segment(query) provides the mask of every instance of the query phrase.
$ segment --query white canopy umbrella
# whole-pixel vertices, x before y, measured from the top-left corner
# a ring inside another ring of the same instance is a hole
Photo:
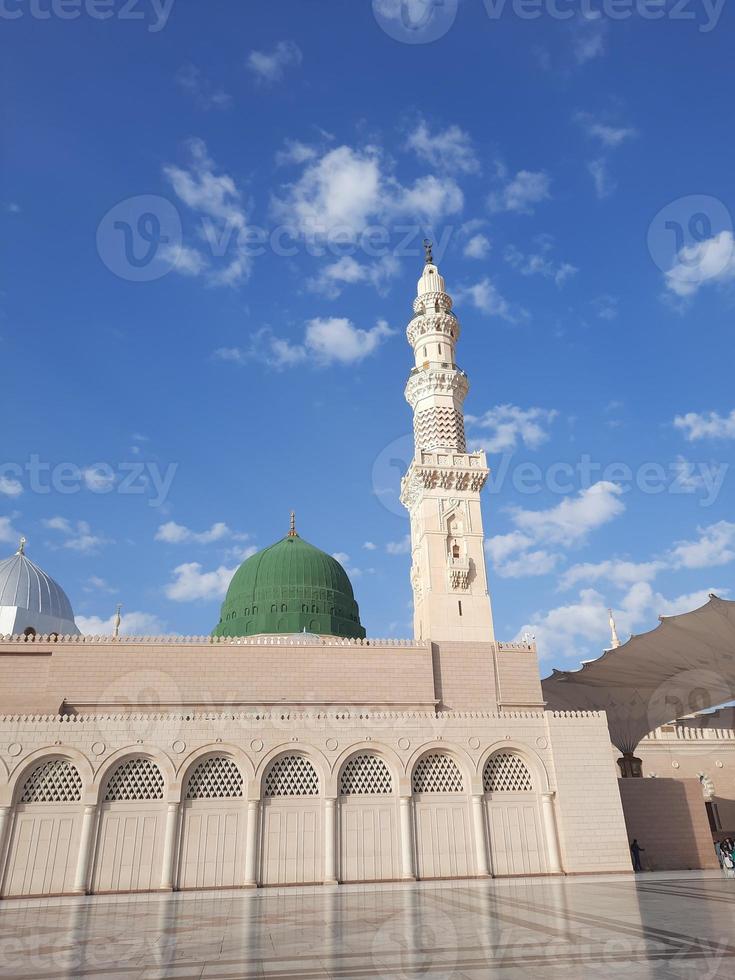
[[[631,757],[641,739],[655,728],[697,711],[718,706],[735,699],[735,601],[725,601],[711,594],[709,601],[700,608],[683,614],[660,618],[660,623],[654,630],[631,638],[617,648],[605,651],[598,659],[586,662],[577,670],[556,670],[541,683],[550,710],[603,710],[607,712],[611,740],[625,756]]]

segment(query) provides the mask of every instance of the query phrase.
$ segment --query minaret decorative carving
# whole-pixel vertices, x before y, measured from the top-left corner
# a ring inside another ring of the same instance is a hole
[[[463,407],[469,386],[466,374],[456,365],[455,352],[460,333],[460,325],[427,241],[425,263],[413,307],[414,315],[407,326],[407,337],[416,359],[404,392],[414,414],[415,456],[402,483],[401,501],[411,514],[412,564],[411,577],[414,599],[414,623],[416,636],[423,639],[492,641],[494,637],[485,566],[480,494],[489,474],[484,452],[467,453]]]

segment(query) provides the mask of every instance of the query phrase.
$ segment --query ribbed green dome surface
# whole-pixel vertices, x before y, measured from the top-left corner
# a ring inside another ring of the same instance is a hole
[[[361,638],[365,636],[349,578],[339,562],[294,534],[288,536],[246,560],[234,575],[222,606],[220,621],[212,635],[234,637],[261,634],[300,633],[305,630],[309,633]]]

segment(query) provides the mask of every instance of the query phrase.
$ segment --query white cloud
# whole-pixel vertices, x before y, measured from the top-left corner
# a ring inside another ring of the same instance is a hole
[[[486,235],[479,233],[472,236],[465,245],[464,252],[465,257],[479,259],[485,258],[488,254],[492,245]]]
[[[343,256],[321,270],[316,279],[310,281],[309,288],[313,291],[326,296],[331,299],[337,298],[345,285],[363,283],[371,285],[381,294],[385,289],[386,283],[400,272],[400,264],[394,256],[387,254],[372,264],[360,263],[351,256]]]
[[[425,121],[421,120],[413,131],[408,135],[407,147],[415,152],[419,158],[436,168],[447,172],[476,173],[481,169],[469,134],[456,125],[451,125],[442,131],[431,132]]]
[[[602,157],[587,163],[587,169],[593,180],[596,194],[599,199],[603,199],[611,195],[618,185],[610,173],[607,161]]]
[[[13,543],[17,545],[21,537],[21,533],[13,527],[11,518],[3,516],[4,517],[0,517],[0,541],[7,543]]]
[[[594,589],[582,589],[576,601],[542,612],[537,612],[519,631],[519,637],[526,633],[535,634],[540,658],[567,657],[577,661],[601,655],[603,650],[610,647],[610,633],[608,619],[608,604],[603,596]],[[674,615],[697,608],[706,603],[710,591],[723,596],[728,594],[728,590],[712,588],[670,598],[654,592],[649,583],[640,582],[633,585],[615,606],[614,612],[619,635],[624,641],[630,633],[646,631],[655,628],[657,615]]]
[[[190,543],[208,544],[227,538],[233,538],[237,540],[245,540],[247,535],[235,533],[223,522],[214,522],[210,529],[202,532],[195,532],[185,526],[169,521],[159,526],[155,535],[155,540],[171,544]]]
[[[580,583],[587,582],[607,581],[620,588],[624,588],[640,582],[651,582],[668,565],[662,561],[635,562],[615,559],[593,563],[580,563],[572,566],[564,572],[559,581],[559,588],[563,590],[571,588]]]
[[[591,304],[598,318],[608,321],[614,320],[618,314],[618,305],[619,301],[617,297],[606,294],[604,294],[591,300]]]
[[[357,363],[375,352],[385,339],[395,334],[385,320],[379,320],[374,327],[367,330],[356,327],[347,317],[314,318],[307,322],[302,343],[297,343],[275,336],[269,329],[263,329],[253,336],[251,346],[247,348],[219,348],[214,353],[215,358],[243,365],[252,359],[259,360],[278,370],[308,362],[319,369],[338,364],[347,365]]]
[[[173,268],[183,274],[192,276],[204,274],[211,285],[235,285],[247,277],[252,263],[246,253],[244,236],[247,226],[246,216],[242,205],[240,192],[233,178],[226,173],[216,174],[216,164],[209,156],[205,142],[200,139],[190,139],[187,144],[190,161],[187,168],[172,165],[164,166],[163,171],[178,198],[195,213],[201,222],[201,234],[209,246],[211,254],[223,259],[225,263],[213,266],[208,257],[200,250],[183,244],[167,257],[174,262]]]
[[[670,559],[677,568],[698,569],[724,565],[735,559],[735,524],[724,520],[708,526],[698,528],[699,538],[693,541],[678,541],[669,554]]]
[[[578,268],[567,262],[555,263],[547,254],[550,249],[551,245],[547,242],[540,253],[523,254],[515,245],[507,245],[504,254],[505,261],[525,276],[539,275],[553,280],[556,285],[560,287],[578,272]]]
[[[706,488],[706,482],[702,474],[696,471],[694,464],[681,455],[678,455],[672,466],[672,470],[677,488],[682,492],[693,493],[699,490]]]
[[[114,486],[116,478],[113,469],[107,464],[98,464],[85,468],[82,472],[82,477],[87,488],[95,492],[105,492],[111,490]]]
[[[320,237],[337,232],[354,240],[370,223],[385,222],[403,214],[430,224],[463,208],[463,193],[452,177],[431,175],[418,178],[411,186],[404,186],[394,177],[384,171],[380,153],[376,147],[370,146],[360,149],[343,145],[330,150],[317,159],[309,159],[299,179],[284,186],[281,195],[273,199],[272,208],[276,218],[293,227],[301,234]]]
[[[457,302],[468,301],[481,312],[489,316],[496,316],[511,323],[516,323],[529,319],[529,312],[524,308],[512,303],[505,299],[490,278],[486,276],[475,284],[455,289],[455,297]]]
[[[364,550],[373,551],[377,550],[377,545],[370,541],[366,541],[363,545]]]
[[[203,571],[201,563],[195,562],[180,564],[173,571],[173,580],[165,586],[165,595],[173,601],[184,602],[201,599],[220,599],[224,597],[230,582],[237,568],[221,566],[211,571]]]
[[[683,247],[680,251],[671,269],[665,273],[665,283],[667,288],[679,297],[686,298],[694,295],[703,286],[709,284],[725,284],[735,280],[735,240],[731,231],[724,230],[706,241]]]
[[[87,578],[86,582],[83,586],[84,592],[103,592],[109,594],[116,594],[119,590],[110,586],[106,579],[93,575]]]
[[[550,178],[544,171],[535,172],[521,170],[498,192],[491,193],[488,199],[490,210],[495,212],[508,211],[529,214],[533,213],[533,205],[549,198]]]
[[[691,412],[684,415],[676,416],[673,423],[675,427],[683,431],[687,440],[692,441],[709,438],[716,439],[735,439],[735,409],[726,416],[722,416],[718,413],[713,411],[705,414]]]
[[[6,476],[0,476],[0,494],[11,497],[19,496],[23,491],[23,486],[17,479]]]
[[[625,505],[620,498],[623,492],[621,486],[608,481],[600,481],[587,488],[580,490],[576,496],[566,498],[554,507],[541,511],[524,510],[517,507],[511,508],[512,519],[517,528],[530,536],[537,542],[561,544],[569,546],[583,543],[591,532],[607,523],[624,512]]]
[[[61,546],[65,548],[87,554],[98,551],[102,546],[114,542],[100,534],[93,532],[88,522],[81,520],[73,523],[59,515],[41,522],[47,529],[56,531],[65,536]]]
[[[619,126],[614,126],[598,121],[592,114],[585,112],[580,112],[575,115],[575,119],[584,129],[588,136],[601,142],[605,147],[614,148],[637,135],[637,131],[633,127]]]
[[[405,537],[397,541],[388,542],[386,545],[386,553],[393,555],[401,555],[410,553],[412,544],[410,534],[406,534]]]
[[[232,97],[223,90],[216,87],[207,79],[203,75],[200,69],[191,63],[182,67],[177,73],[175,79],[178,86],[193,98],[198,107],[205,110],[228,108],[232,103]]]
[[[465,418],[469,426],[489,430],[489,434],[478,438],[472,437],[472,443],[488,452],[495,453],[512,450],[521,442],[528,448],[536,449],[549,439],[548,427],[558,416],[558,411],[534,407],[525,409],[509,404],[503,404],[492,408],[483,415],[478,417],[469,415]]]
[[[166,628],[164,623],[157,615],[139,611],[125,612],[124,609],[121,615],[120,635],[154,636],[165,634]],[[97,616],[89,616],[75,615],[75,621],[77,626],[83,635],[112,635],[114,631],[116,612],[107,619]]]
[[[341,552],[335,552],[331,556],[342,565],[350,578],[358,577],[362,576],[363,572],[360,568],[351,565],[349,553]]]
[[[260,82],[273,83],[282,79],[287,68],[299,66],[303,59],[302,53],[299,47],[291,40],[285,40],[277,43],[271,51],[251,51],[248,56],[247,66]]]
[[[573,52],[576,63],[580,66],[603,55],[605,51],[605,37],[607,30],[607,24],[600,11],[591,9],[575,19],[573,25]]]
[[[493,564],[494,570],[501,578],[515,578],[539,576],[549,574],[557,565],[561,557],[542,549],[523,552],[516,557],[509,557],[501,561],[495,559]],[[487,549],[490,554],[491,549]]]
[[[318,155],[317,148],[298,140],[285,139],[284,143],[284,147],[276,153],[275,159],[278,166],[291,165],[300,165],[315,159]]]

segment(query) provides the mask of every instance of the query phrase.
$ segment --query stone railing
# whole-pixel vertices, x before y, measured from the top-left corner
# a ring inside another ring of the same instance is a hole
[[[322,637],[311,635],[305,638],[301,634],[243,637],[189,636],[167,635],[155,636],[69,635],[0,635],[0,644],[46,644],[50,643],[75,644],[153,644],[164,645],[201,644],[244,646],[371,647],[420,648],[425,650],[427,643],[423,640],[403,639]]]
[[[735,740],[735,730],[714,728],[672,725],[667,725],[656,729],[643,738],[642,743],[653,741],[710,741]]]

